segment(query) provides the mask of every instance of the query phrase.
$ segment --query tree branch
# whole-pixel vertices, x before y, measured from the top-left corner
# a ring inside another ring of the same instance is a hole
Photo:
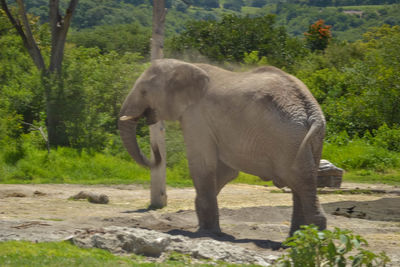
[[[49,69],[51,73],[55,71],[60,72],[61,70],[61,63],[62,63],[66,38],[70,25],[73,14],[78,4],[78,0],[71,0],[65,14],[64,18],[60,15],[59,8],[59,0],[50,0],[50,20],[52,36],[52,47],[50,64]]]
[[[11,23],[14,27],[21,38],[25,47],[33,60],[36,67],[40,70],[45,69],[44,61],[40,51],[33,36],[26,13],[23,0],[17,0],[18,10],[19,15],[23,22],[23,27],[19,20],[14,18],[7,6],[6,0],[0,0],[1,2],[2,8],[5,12],[9,19]]]
[[[21,123],[29,126],[34,130],[35,130],[39,131],[44,141],[45,141],[48,152],[49,155],[50,152],[50,148],[48,140],[48,138],[47,138],[42,126],[37,127],[34,125],[30,123],[24,122]]]

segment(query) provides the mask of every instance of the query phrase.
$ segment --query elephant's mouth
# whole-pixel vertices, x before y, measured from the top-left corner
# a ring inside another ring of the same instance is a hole
[[[145,117],[146,121],[146,124],[149,125],[155,124],[158,120],[157,119],[156,113],[154,109],[148,108],[143,112],[142,117]]]
[[[144,112],[140,116],[136,117],[132,116],[127,116],[125,115],[120,117],[120,121],[126,121],[130,120],[137,123],[138,122],[140,118],[144,117],[147,125],[151,125],[156,123],[158,121],[157,118],[155,110],[150,108],[146,108]]]

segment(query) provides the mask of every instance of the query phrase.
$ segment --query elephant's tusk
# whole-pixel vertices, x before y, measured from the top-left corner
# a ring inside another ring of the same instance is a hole
[[[121,121],[125,121],[130,120],[134,118],[133,116],[121,116],[120,119]]]

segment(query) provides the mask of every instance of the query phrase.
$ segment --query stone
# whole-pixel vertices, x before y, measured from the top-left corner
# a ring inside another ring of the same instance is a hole
[[[84,232],[77,235],[72,239],[73,243],[81,247],[89,248],[91,247],[104,249],[116,254],[127,253],[132,253],[152,257],[159,257],[166,249],[166,248],[170,242],[170,235],[151,230],[148,230],[136,228],[130,228],[111,226],[100,231],[90,232]]]
[[[344,171],[343,169],[337,167],[333,164],[327,160],[322,159],[320,162],[319,168],[317,176],[317,187],[325,187],[340,188]]]
[[[98,194],[91,192],[82,191],[77,194],[69,198],[74,200],[83,199],[87,199],[90,203],[101,204],[107,204],[109,203],[109,199],[107,195],[103,194]]]
[[[179,235],[171,235],[151,230],[112,226],[96,231],[83,231],[76,233],[72,240],[73,243],[78,246],[88,248],[92,247],[104,249],[116,254],[129,253],[133,253],[153,257],[159,257],[165,253],[174,251],[180,253],[189,255],[193,258],[198,259],[206,259],[214,261],[221,261],[238,264],[255,264],[263,266],[270,266],[279,257],[254,251],[235,245],[224,242],[208,239],[194,239]]]

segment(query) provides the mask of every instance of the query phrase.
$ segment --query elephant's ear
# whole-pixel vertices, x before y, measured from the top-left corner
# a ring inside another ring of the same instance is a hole
[[[197,103],[202,99],[205,94],[207,90],[209,81],[209,77],[207,73],[202,69],[192,64],[180,62],[181,64],[176,65],[173,69],[170,74],[171,75],[167,81],[166,86],[167,101],[171,104],[170,111],[171,119],[177,120],[189,106]]]

